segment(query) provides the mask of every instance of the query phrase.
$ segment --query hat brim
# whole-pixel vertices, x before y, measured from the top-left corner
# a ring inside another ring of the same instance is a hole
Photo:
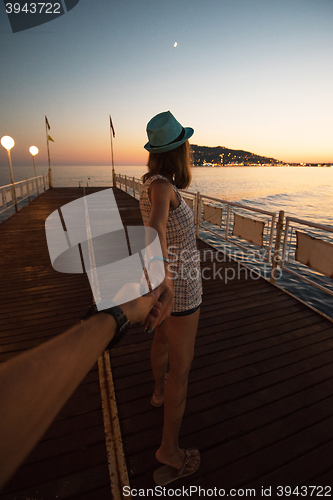
[[[151,147],[150,143],[148,141],[145,145],[144,148],[151,153],[162,153],[170,151],[175,149],[184,143],[193,135],[194,131],[195,130],[189,127],[184,127],[185,133],[184,137],[179,141],[163,146],[157,147]]]

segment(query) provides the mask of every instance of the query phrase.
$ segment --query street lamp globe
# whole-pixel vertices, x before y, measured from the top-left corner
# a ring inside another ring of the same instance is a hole
[[[35,146],[31,146],[29,149],[29,151],[33,157],[34,156],[37,155],[39,153],[39,149]]]
[[[3,136],[1,139],[1,144],[8,152],[13,147],[15,143],[13,139],[9,136]]]

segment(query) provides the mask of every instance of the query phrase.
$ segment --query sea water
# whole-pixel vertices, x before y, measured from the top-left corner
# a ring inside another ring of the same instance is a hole
[[[327,225],[333,225],[333,168],[320,167],[195,167],[192,170],[192,181],[190,190],[229,201],[236,201],[259,208],[271,211],[283,210],[288,215]],[[77,187],[81,185],[108,187],[112,186],[112,173],[110,166],[54,166],[52,170],[54,187]],[[116,172],[131,177],[140,178],[147,170],[145,166],[116,166]],[[19,167],[14,167],[14,182],[34,177],[33,167]],[[0,167],[0,186],[9,184],[10,180],[8,168]],[[47,174],[48,168],[45,166],[37,168],[37,175]]]
[[[333,168],[321,167],[193,167],[192,172],[192,182],[189,190],[228,201],[236,201],[245,205],[273,212],[285,211],[285,215],[333,227]],[[54,166],[52,170],[54,187],[77,187],[81,185],[98,186],[107,188],[112,185],[112,171],[110,166]],[[333,297],[298,279],[285,272],[277,284],[291,292],[314,307],[333,317]],[[146,171],[146,166],[116,166],[116,172],[131,177],[140,178]],[[14,172],[14,182],[33,177],[33,167],[15,167]],[[226,248],[219,239],[206,232],[201,232],[201,237],[218,248]],[[8,168],[0,167],[0,187],[10,183]],[[48,167],[37,167],[37,174],[47,174]],[[333,281],[327,277],[326,282],[330,288]]]

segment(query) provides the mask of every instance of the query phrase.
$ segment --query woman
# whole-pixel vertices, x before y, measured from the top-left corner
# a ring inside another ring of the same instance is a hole
[[[164,421],[162,443],[156,454],[157,460],[166,465],[155,470],[154,477],[157,484],[164,485],[174,480],[191,474],[197,470],[200,464],[200,453],[197,449],[183,450],[178,445],[179,433],[186,402],[188,375],[193,357],[195,340],[199,318],[202,290],[200,267],[196,245],[193,212],[183,200],[177,189],[184,189],[190,184],[191,178],[189,159],[189,139],[195,131],[191,128],[184,128],[169,111],[158,114],[147,124],[148,143],[144,146],[149,152],[148,171],[143,177],[144,182],[140,196],[140,207],[144,224],[153,228],[158,232],[163,254],[165,269],[164,292],[160,299],[163,308],[161,314],[161,324],[156,327],[151,352],[151,361],[155,384],[151,402],[153,406],[160,406],[164,403]],[[153,257],[149,262],[152,269],[156,263]]]

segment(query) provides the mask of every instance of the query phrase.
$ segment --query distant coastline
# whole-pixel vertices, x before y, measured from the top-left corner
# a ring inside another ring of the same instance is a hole
[[[210,147],[191,144],[193,166],[198,167],[218,167],[261,166],[281,166],[324,167],[332,167],[333,161],[328,163],[289,163],[273,158],[262,156],[248,151],[231,149],[223,146]]]

